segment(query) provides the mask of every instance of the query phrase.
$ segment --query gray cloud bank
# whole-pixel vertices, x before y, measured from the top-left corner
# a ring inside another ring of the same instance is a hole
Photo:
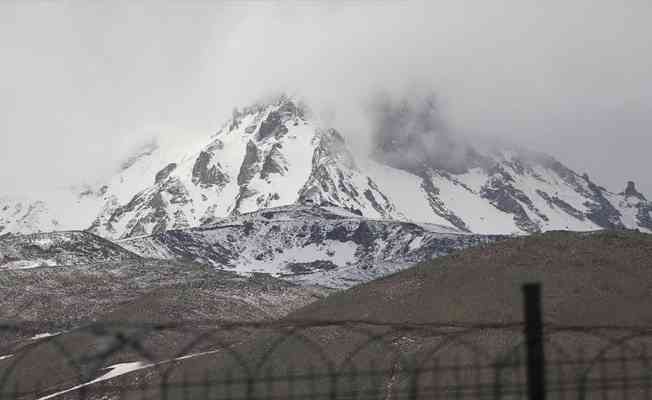
[[[181,142],[214,132],[236,106],[242,106],[272,91],[282,90],[305,97],[326,122],[340,128],[357,149],[369,149],[375,125],[368,110],[370,95],[381,92],[389,99],[402,98],[415,87],[437,94],[437,128],[446,132],[445,138],[463,137],[481,140],[497,137],[554,155],[579,172],[586,172],[612,190],[621,190],[626,180],[635,179],[643,191],[652,197],[652,156],[652,39],[652,3],[646,0],[610,1],[443,1],[429,2],[264,2],[179,5],[160,3],[8,3],[0,3],[0,48],[4,49],[0,71],[0,188],[17,192],[36,185],[62,185],[107,176],[131,148],[159,135]]]

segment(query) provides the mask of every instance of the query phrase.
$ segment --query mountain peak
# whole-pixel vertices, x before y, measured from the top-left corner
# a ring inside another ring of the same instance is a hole
[[[635,197],[637,198],[645,201],[646,199],[643,194],[639,192],[636,188],[635,182],[631,181],[628,181],[625,190],[622,194],[626,196],[627,197]]]
[[[233,115],[210,137],[189,141],[175,140],[147,143],[123,163],[121,171],[101,188],[57,197],[49,193],[29,200],[0,200],[0,232],[30,232],[58,229],[85,229],[105,237],[116,239],[208,224],[221,218],[273,207],[305,203],[331,205],[350,210],[366,218],[430,223],[475,233],[519,234],[559,229],[583,231],[626,226],[652,231],[652,207],[630,181],[624,193],[612,193],[547,155],[508,145],[479,146],[457,138],[439,122],[436,110],[431,101],[409,106],[390,104],[378,109],[381,133],[376,144],[378,150],[370,155],[354,154],[335,127],[325,126],[297,96],[282,94],[265,98],[247,107],[234,108]]]

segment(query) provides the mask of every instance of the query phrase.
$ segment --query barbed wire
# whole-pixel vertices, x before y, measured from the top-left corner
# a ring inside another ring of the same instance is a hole
[[[23,336],[0,347],[0,398],[12,399],[74,396],[78,398],[129,398],[134,396],[176,398],[183,392],[191,393],[188,398],[206,398],[201,393],[214,392],[213,398],[423,398],[438,395],[442,398],[526,398],[525,346],[522,334],[524,323],[463,323],[459,322],[397,323],[385,321],[288,319],[271,321],[204,320],[179,323],[159,323],[126,321],[94,322],[70,331],[39,338],[25,336],[43,327],[43,322],[7,321],[0,322],[0,332],[22,332]],[[652,386],[652,359],[647,350],[652,341],[652,326],[583,326],[546,324],[544,328],[546,347],[548,390],[551,395],[585,399],[598,394],[606,398],[649,398]],[[53,358],[41,361],[68,370],[56,379],[49,379],[46,372],[36,373],[40,366],[34,360],[44,355]],[[167,336],[173,337],[171,349],[157,349],[158,341]],[[120,365],[140,363],[129,372],[119,373]],[[11,351],[11,357],[3,359],[4,351]],[[290,384],[298,393],[289,394]]]

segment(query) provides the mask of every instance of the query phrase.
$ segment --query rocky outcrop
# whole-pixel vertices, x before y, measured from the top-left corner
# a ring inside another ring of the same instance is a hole
[[[204,151],[201,151],[194,164],[192,171],[192,181],[195,185],[199,185],[205,188],[212,187],[223,187],[230,181],[230,177],[228,175],[223,169],[219,161],[215,160],[215,157],[210,148]],[[216,148],[221,149],[221,141],[220,144]]]
[[[300,276],[304,279],[314,279],[313,283],[328,286],[347,287],[397,271],[416,262],[451,253],[460,249],[503,239],[503,236],[472,235],[437,231],[417,224],[394,221],[373,221],[341,209],[293,205],[269,209],[261,213],[249,213],[235,216],[219,221],[210,227],[169,231],[151,236],[126,240],[121,242],[124,247],[145,257],[159,257],[163,254],[169,259],[190,260],[243,273],[256,272],[266,272],[292,280]],[[318,274],[328,273],[327,278]]]
[[[285,157],[280,150],[283,146],[279,143],[275,143],[271,149],[265,157],[260,174],[261,178],[266,179],[272,174],[277,174],[284,175],[288,170],[288,162]]]
[[[585,177],[590,193],[589,201],[588,199],[585,204],[589,210],[587,214],[587,218],[603,228],[610,229],[621,229],[625,227],[621,219],[621,214],[614,206],[611,202],[607,200],[604,194],[606,190],[589,180],[588,177]]]
[[[283,123],[281,113],[277,111],[272,111],[265,120],[261,124],[256,138],[259,142],[267,138],[272,137],[279,139],[288,132],[287,128]]]
[[[527,209],[539,216],[543,221],[547,220],[547,217],[538,210],[530,199],[520,190],[513,186],[514,179],[505,169],[498,165],[493,168],[490,172],[491,179],[482,188],[480,195],[491,202],[498,209],[514,216],[514,220],[517,226],[526,232],[533,233],[541,232],[541,227],[529,217]],[[524,168],[517,164],[516,169]]]
[[[560,209],[570,215],[580,220],[584,220],[585,216],[582,212],[578,210],[568,203],[556,196],[552,196],[547,193],[537,189],[537,194],[541,197],[552,207],[556,207]]]
[[[57,232],[40,233],[25,235],[10,235],[0,238],[0,272],[4,269],[14,269],[31,268],[43,266],[58,266],[85,265],[102,262],[128,262],[141,261],[140,257],[112,242],[87,232],[77,231],[61,231]]]
[[[632,197],[642,201],[647,201],[643,194],[640,193],[636,188],[635,182],[631,181],[628,181],[624,192],[620,194],[626,197]]]
[[[619,194],[624,197],[623,205],[635,211],[635,217],[639,227],[647,230],[652,231],[652,202],[647,200],[645,196],[637,190],[635,183],[628,180],[625,190]]]
[[[260,172],[261,153],[258,148],[254,142],[250,140],[247,142],[245,155],[237,178],[237,182],[239,186],[246,185],[256,174]]]
[[[171,172],[177,167],[177,163],[170,163],[156,174],[155,179],[155,183],[159,183],[163,181],[168,178]]]
[[[451,223],[455,227],[466,232],[471,231],[464,221],[453,212],[447,208],[444,202],[439,197],[439,189],[434,186],[432,180],[427,176],[422,178],[421,186],[427,196],[430,205],[434,213],[440,216]]]

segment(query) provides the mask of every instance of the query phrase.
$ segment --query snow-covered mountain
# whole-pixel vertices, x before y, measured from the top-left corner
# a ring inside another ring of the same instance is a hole
[[[561,229],[584,231],[605,228],[628,228],[652,232],[652,204],[629,182],[622,193],[611,192],[546,155],[511,147],[477,148],[469,146],[454,166],[409,154],[400,143],[389,142],[390,152],[419,162],[397,163],[395,157],[383,157],[389,151],[371,156],[353,155],[339,131],[321,125],[301,103],[286,96],[268,103],[255,105],[233,113],[233,117],[216,133],[202,141],[179,145],[148,144],[137,151],[108,182],[98,187],[29,195],[22,198],[0,197],[0,234],[8,232],[28,233],[42,231],[80,229],[114,240],[210,224],[223,218],[267,208],[293,204],[330,205],[348,209],[366,218],[429,223],[467,232],[493,234],[519,234]]]

